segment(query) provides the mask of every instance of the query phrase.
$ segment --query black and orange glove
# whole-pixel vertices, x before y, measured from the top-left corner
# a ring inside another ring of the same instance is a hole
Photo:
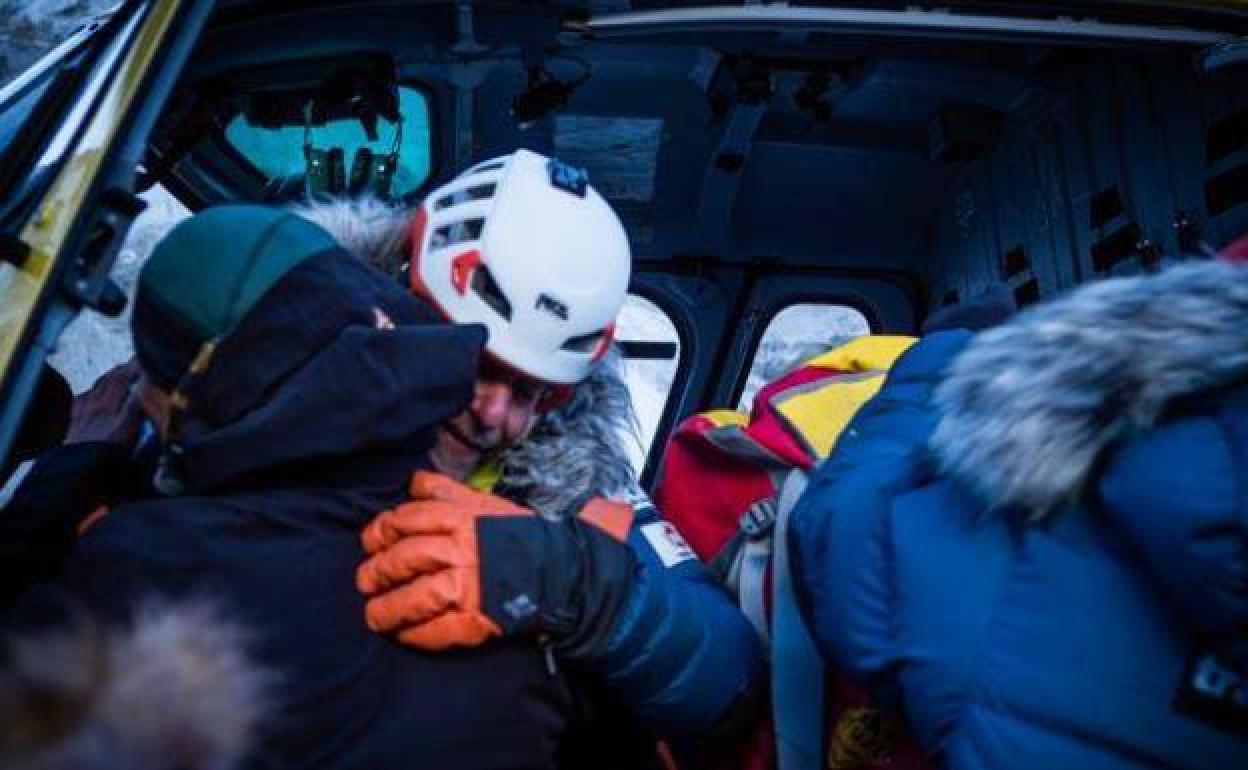
[[[547,635],[569,659],[595,651],[605,640],[632,586],[636,558],[624,542],[632,517],[631,506],[597,500],[578,516],[560,521],[545,520],[530,510],[493,495],[480,493],[446,477],[431,472],[417,472],[411,482],[412,501],[379,515],[365,528],[361,540],[369,557],[357,571],[357,588],[367,596],[366,621],[375,632],[394,633],[405,644],[427,650],[478,645],[494,636]]]

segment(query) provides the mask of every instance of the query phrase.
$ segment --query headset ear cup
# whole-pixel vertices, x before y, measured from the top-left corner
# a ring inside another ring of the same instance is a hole
[[[328,191],[331,196],[341,195],[345,187],[346,178],[344,152],[341,147],[333,147],[327,153],[328,181]]]
[[[327,150],[306,146],[305,153],[307,168],[305,176],[305,185],[309,194],[314,197],[327,196],[339,196],[344,192],[345,183],[344,153],[340,147],[334,147]]]
[[[305,144],[305,162],[306,166],[304,179],[306,191],[309,197],[315,197],[323,195],[327,192],[328,184],[328,171],[326,151]]]
[[[376,164],[376,177],[375,188],[378,196],[387,199],[391,197],[391,191],[399,160],[399,154],[395,152],[383,156]]]
[[[356,151],[353,161],[347,190],[349,195],[358,196],[372,186],[373,169],[375,164],[373,151],[367,147],[362,147]]]

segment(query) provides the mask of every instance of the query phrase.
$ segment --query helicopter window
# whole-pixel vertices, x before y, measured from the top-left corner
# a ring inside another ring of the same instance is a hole
[[[638,424],[637,440],[625,439],[635,471],[640,475],[666,408],[679,366],[681,351],[681,342],[677,327],[657,304],[639,295],[629,294],[618,318],[616,335],[624,355],[624,374]]]
[[[88,390],[102,374],[130,359],[134,353],[130,331],[130,303],[119,317],[107,317],[91,310],[85,310],[74,319],[59,338],[55,351],[47,360],[65,378],[76,395]],[[138,196],[148,205],[130,226],[113,267],[111,277],[130,299],[134,296],[139,270],[155,246],[176,224],[192,214],[190,210],[163,186],[158,184]]]
[[[807,359],[844,341],[871,333],[868,321],[862,313],[853,307],[835,304],[813,303],[800,303],[787,306],[772,316],[755,351],[747,381],[738,404],[738,409],[748,411],[758,390],[764,385],[782,376]]]
[[[399,86],[400,123],[396,124],[382,117],[378,119],[376,138],[371,140],[362,123],[354,118],[331,120],[321,125],[268,127],[252,125],[243,114],[236,115],[225,128],[226,140],[261,174],[275,187],[303,177],[325,175],[333,189],[355,194],[370,192],[381,197],[400,198],[419,188],[429,177],[431,165],[431,140],[429,107],[426,95],[415,87]],[[362,179],[370,180],[368,184],[356,182]]]

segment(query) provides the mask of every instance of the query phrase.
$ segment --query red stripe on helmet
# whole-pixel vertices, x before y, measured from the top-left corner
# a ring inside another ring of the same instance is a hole
[[[424,237],[428,222],[428,214],[423,204],[416,209],[408,226],[407,237],[409,256],[409,287],[414,293],[424,296],[430,296],[420,277],[420,263]]]
[[[615,322],[610,322],[606,326],[591,356],[591,361],[596,363],[603,358],[608,350],[614,338],[615,330]]]
[[[474,249],[455,256],[451,261],[451,273],[450,277],[452,285],[458,294],[463,295],[466,291],[473,272],[482,264],[482,257],[479,251]]]
[[[431,305],[437,314],[449,322],[453,322],[450,316],[428,289],[420,275],[420,262],[423,240],[428,221],[428,216],[423,203],[414,213],[408,226],[407,237],[409,252],[408,281],[411,292]]]

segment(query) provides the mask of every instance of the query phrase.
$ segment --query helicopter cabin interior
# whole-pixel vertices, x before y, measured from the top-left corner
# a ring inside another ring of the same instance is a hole
[[[626,223],[635,256],[632,292],[663,321],[622,331],[629,358],[659,368],[666,390],[644,426],[648,441],[697,409],[739,403],[766,335],[792,307],[847,308],[845,330],[912,333],[934,309],[1005,291],[1022,307],[1102,276],[1151,270],[1172,259],[1203,258],[1248,229],[1248,66],[1237,36],[1248,30],[1248,13],[1225,4],[1131,3],[941,3],[939,8],[895,3],[712,4],[614,0],[579,2],[226,2],[201,19],[163,87],[148,89],[150,119],[133,123],[141,156],[129,195],[160,185],[192,210],[225,201],[295,202],[313,196],[374,195],[404,206],[471,164],[524,146],[582,167]],[[35,80],[6,98],[34,104],[49,83]],[[819,340],[818,315],[801,317],[785,327]],[[96,37],[124,32],[116,17],[94,31]],[[113,200],[122,226],[138,211]],[[0,119],[0,147],[16,130]],[[647,479],[659,459],[650,452]]]

